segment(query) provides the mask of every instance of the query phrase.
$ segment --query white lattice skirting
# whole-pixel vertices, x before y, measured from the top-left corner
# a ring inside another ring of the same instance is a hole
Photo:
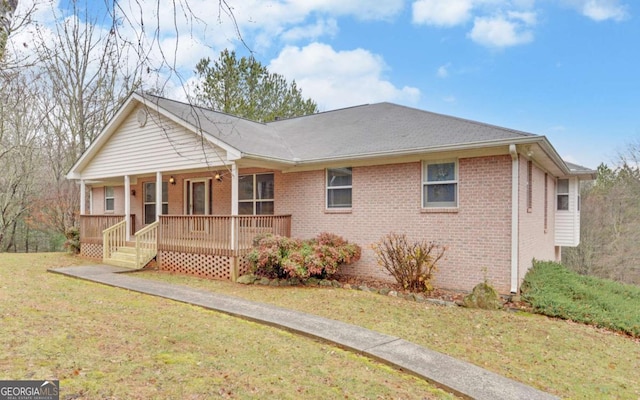
[[[157,256],[159,270],[167,271],[177,273],[221,280],[231,280],[234,260],[234,258],[226,256],[164,251],[159,251]],[[250,263],[242,256],[238,261],[238,276],[248,273],[250,269]]]
[[[81,243],[80,248],[80,256],[92,259],[102,260],[103,254],[103,248],[102,244],[86,243]]]

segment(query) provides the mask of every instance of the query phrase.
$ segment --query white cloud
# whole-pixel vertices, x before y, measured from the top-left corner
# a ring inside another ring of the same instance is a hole
[[[534,12],[525,12],[509,11],[507,14],[510,19],[514,20],[518,20],[525,24],[529,26],[536,25],[537,21],[537,14]]]
[[[337,22],[333,17],[328,19],[318,19],[315,24],[294,27],[286,31],[282,34],[282,38],[287,42],[293,42],[305,39],[315,40],[322,36],[328,36],[333,37],[337,34],[339,30]]]
[[[440,78],[446,78],[449,76],[449,72],[448,70],[451,65],[451,63],[447,63],[447,64],[440,66],[437,71],[436,75]]]
[[[602,21],[611,19],[618,21],[624,20],[628,17],[627,8],[619,3],[617,0],[587,0],[582,2],[580,9],[583,15],[596,21]]]
[[[468,35],[473,41],[487,47],[496,48],[502,48],[529,43],[533,41],[534,37],[533,33],[528,24],[523,22],[519,15],[515,18],[506,17],[499,15],[492,17],[479,17],[475,18],[473,27],[471,31]],[[527,19],[533,19],[530,15]]]
[[[269,70],[283,75],[290,81],[294,79],[303,92],[303,96],[313,98],[323,110],[346,107],[360,104],[387,101],[409,104],[414,104],[419,100],[420,92],[417,88],[407,86],[399,88],[384,78],[383,72],[387,67],[381,57],[363,49],[358,49],[346,51],[336,51],[331,46],[320,43],[313,43],[304,47],[287,46],[280,53],[268,66]]]
[[[412,19],[414,23],[419,24],[442,26],[455,26],[463,23],[470,19],[471,15],[471,11],[473,4],[472,0],[416,0],[412,6]]]

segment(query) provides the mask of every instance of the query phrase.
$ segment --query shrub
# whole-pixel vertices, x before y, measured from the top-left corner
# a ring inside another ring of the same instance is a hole
[[[531,304],[535,312],[545,315],[589,324],[622,332],[635,337],[640,337],[640,287],[588,276],[582,276],[557,263],[534,261],[533,267],[527,272],[522,287],[522,298]]]
[[[433,275],[437,270],[437,263],[444,255],[446,248],[432,242],[422,241],[410,242],[405,234],[392,233],[387,235],[379,242],[372,246],[379,265],[389,272],[404,289],[415,292],[430,292],[433,288],[432,283]]]
[[[304,241],[270,234],[257,239],[253,250],[246,256],[253,266],[255,275],[283,279],[292,278],[307,279],[311,277],[325,279],[335,274],[340,266],[352,263],[360,259],[361,249],[358,245],[350,243],[339,236],[328,233],[322,233],[313,239]]]
[[[69,227],[65,232],[66,241],[64,242],[64,246],[69,253],[76,254],[80,254],[80,236],[79,229],[75,227]]]

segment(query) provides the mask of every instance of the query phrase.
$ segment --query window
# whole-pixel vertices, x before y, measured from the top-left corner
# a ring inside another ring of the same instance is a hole
[[[557,210],[569,210],[569,179],[558,179],[557,184]]]
[[[457,207],[457,161],[445,162],[423,163],[423,208],[452,207]]]
[[[257,174],[240,176],[239,183],[239,204],[238,211],[240,215],[274,215],[274,173],[268,173],[266,174]]]
[[[150,224],[156,221],[156,191],[155,182],[146,182],[143,187],[144,189],[144,225]],[[168,214],[168,187],[167,182],[162,182],[162,214]]]
[[[114,192],[114,188],[111,186],[106,186],[104,187],[105,199],[105,212],[113,212],[114,210],[115,203]]]
[[[351,208],[352,206],[352,167],[346,167],[344,168],[334,168],[326,170],[326,179],[327,201],[326,205],[328,209]]]

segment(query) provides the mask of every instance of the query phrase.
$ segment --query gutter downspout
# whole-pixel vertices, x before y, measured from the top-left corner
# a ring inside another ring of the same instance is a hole
[[[518,276],[518,260],[519,250],[518,246],[519,226],[519,166],[517,149],[515,144],[509,144],[509,150],[512,160],[512,210],[511,233],[511,294],[517,294],[518,290],[519,277]]]

